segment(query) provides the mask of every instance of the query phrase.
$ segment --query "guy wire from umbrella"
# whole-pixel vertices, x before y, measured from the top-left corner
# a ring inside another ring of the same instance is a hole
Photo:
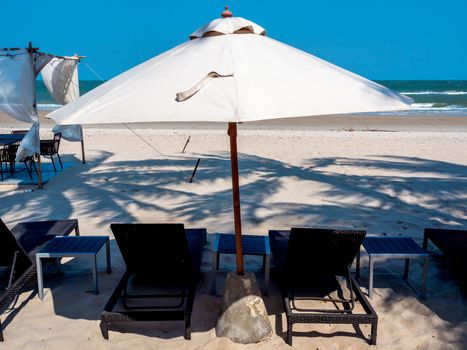
[[[135,135],[142,141],[157,153],[165,159],[169,161],[168,157],[167,157],[148,141],[145,139],[139,134],[134,130],[127,125],[129,124],[124,123],[123,125]],[[100,75],[86,62],[84,62],[85,66],[100,80],[103,82],[105,82],[101,75]],[[181,175],[189,183],[193,182],[192,181],[192,177],[186,177],[186,175],[182,169],[179,166],[175,165],[178,171]],[[198,160],[196,167],[198,166],[199,162]]]
[[[135,135],[142,141],[166,160],[170,159],[166,156],[156,148],[148,141],[145,139],[134,130],[131,128],[125,123],[122,124]],[[193,181],[190,181],[191,177],[187,177],[185,173],[179,166],[175,164],[176,169],[177,168],[178,172],[186,181],[186,182],[190,183]],[[199,160],[198,161],[196,167],[198,166]]]

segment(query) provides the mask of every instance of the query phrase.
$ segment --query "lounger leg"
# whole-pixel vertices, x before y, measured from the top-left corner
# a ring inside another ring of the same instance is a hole
[[[34,157],[31,157],[30,163],[32,164],[31,169],[34,168],[34,170],[36,173],[37,174],[38,174],[38,170],[35,164],[35,162]]]
[[[50,156],[53,166],[55,174],[57,170],[56,169],[55,163],[52,155]]]
[[[406,281],[408,281],[409,273],[410,259],[405,259],[405,260],[404,277]]]
[[[424,263],[422,275],[422,291],[421,295],[423,299],[426,299],[427,287],[427,277],[429,262],[429,258],[427,255],[424,259]]]
[[[107,322],[103,320],[101,320],[100,325],[101,332],[103,337],[105,340],[109,340],[109,332]]]
[[[6,289],[8,290],[11,286],[13,282],[16,266],[18,251],[15,251],[14,254],[13,260],[10,273],[8,285]]]
[[[80,233],[78,223],[75,228],[75,234],[76,236],[80,236]]]
[[[32,181],[32,167],[31,165],[31,170],[28,166],[27,161],[25,161],[24,164],[26,168],[26,169],[31,181]]]
[[[15,170],[14,168],[15,166],[15,162],[16,161],[12,160],[9,162],[10,174],[11,175],[13,175]]]
[[[43,300],[44,298],[43,285],[43,278],[42,265],[41,258],[36,255],[36,261],[37,273],[38,291],[38,295],[40,300]]]
[[[109,238],[106,242],[106,250],[107,268],[107,273],[111,274],[111,265],[110,248],[110,240]]]
[[[293,324],[289,319],[287,316],[287,328],[286,343],[291,346],[292,346],[292,338],[293,328]]]
[[[190,315],[186,314],[185,315],[185,325],[184,338],[187,340],[191,340],[191,326]]]
[[[58,152],[57,151],[57,155],[59,162],[60,165],[62,170],[63,170],[63,167],[61,159]]]
[[[368,294],[370,299],[372,299],[373,293],[373,271],[374,265],[373,256],[369,255],[369,281]]]
[[[376,345],[377,339],[377,319],[375,322],[371,324],[371,334],[370,345]]]
[[[1,320],[0,322],[0,342],[3,342],[4,340],[3,334]]]

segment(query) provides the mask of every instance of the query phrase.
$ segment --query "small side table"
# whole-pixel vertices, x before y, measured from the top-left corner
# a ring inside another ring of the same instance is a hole
[[[264,282],[265,287],[263,292],[267,297],[269,283],[271,251],[268,236],[242,235],[242,241],[243,255],[259,255],[263,256]],[[236,254],[235,235],[233,234],[217,233],[214,240],[212,256],[213,266],[213,272],[211,290],[211,294],[214,295],[216,291],[216,278],[219,267],[219,262],[220,254]]]
[[[407,283],[408,281],[410,258],[424,258],[424,263],[422,275],[422,290],[421,294],[424,299],[426,295],[426,290],[429,256],[412,238],[408,237],[373,236],[368,236],[363,240],[363,245],[369,256],[369,285],[368,290],[369,298],[372,299],[373,293],[373,281],[374,259],[377,258],[394,258],[405,259],[404,277]],[[360,252],[357,256],[356,270],[357,279],[359,277],[360,267]]]
[[[36,254],[38,293],[40,299],[43,300],[44,296],[43,287],[43,283],[42,258],[54,258],[73,257],[90,256],[93,260],[93,264],[92,268],[93,272],[94,288],[95,295],[99,293],[98,287],[97,264],[97,254],[105,243],[106,246],[107,272],[111,273],[110,246],[108,236],[57,236],[51,240],[42,248]],[[60,259],[57,260],[59,264]]]

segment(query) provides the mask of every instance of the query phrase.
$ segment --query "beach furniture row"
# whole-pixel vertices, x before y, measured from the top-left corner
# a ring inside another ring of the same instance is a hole
[[[427,255],[428,241],[433,243],[460,268],[465,270],[465,255],[467,251],[467,230],[425,229],[423,251],[410,237],[366,236],[366,231],[310,228],[292,228],[288,230],[270,230],[268,236],[243,235],[244,254],[262,256],[265,279],[263,295],[268,293],[269,271],[272,259],[287,321],[286,342],[292,344],[294,324],[303,323],[370,325],[370,333],[366,340],[371,344],[376,344],[378,317],[358,282],[360,267],[359,257],[362,245],[370,259],[368,295],[372,296],[373,267],[372,260],[377,257],[406,259],[405,274],[407,278],[409,268],[408,259],[423,258],[425,262],[423,271],[422,292],[426,290]],[[191,316],[198,281],[202,275],[200,271],[203,252],[208,241],[206,229],[185,229],[183,224],[139,224],[112,224],[111,229],[126,266],[126,270],[101,313],[100,329],[104,338],[108,339],[110,330],[123,330],[126,323],[167,320],[184,322],[184,339],[191,339]],[[107,272],[111,273],[109,240],[108,236],[80,236],[78,219],[20,223],[11,230],[0,220],[0,267],[2,287],[0,294],[0,307],[4,308],[10,304],[26,285],[37,280],[39,296],[43,298],[42,263],[49,261],[59,264],[61,256],[93,256],[94,292],[98,292],[96,255],[106,244],[107,262]],[[221,254],[235,254],[233,234],[215,234],[211,251],[213,264],[211,291],[215,291],[215,282]],[[350,269],[358,256],[356,276]],[[4,340],[0,323],[0,341]],[[73,231],[76,236],[69,236]]]

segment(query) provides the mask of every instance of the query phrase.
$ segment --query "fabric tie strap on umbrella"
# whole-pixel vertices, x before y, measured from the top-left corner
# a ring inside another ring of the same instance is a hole
[[[193,87],[185,91],[177,93],[176,96],[176,101],[179,102],[185,101],[191,97],[204,87],[205,85],[213,79],[216,78],[233,77],[234,75],[235,74],[222,75],[216,72],[213,71],[209,73]]]

